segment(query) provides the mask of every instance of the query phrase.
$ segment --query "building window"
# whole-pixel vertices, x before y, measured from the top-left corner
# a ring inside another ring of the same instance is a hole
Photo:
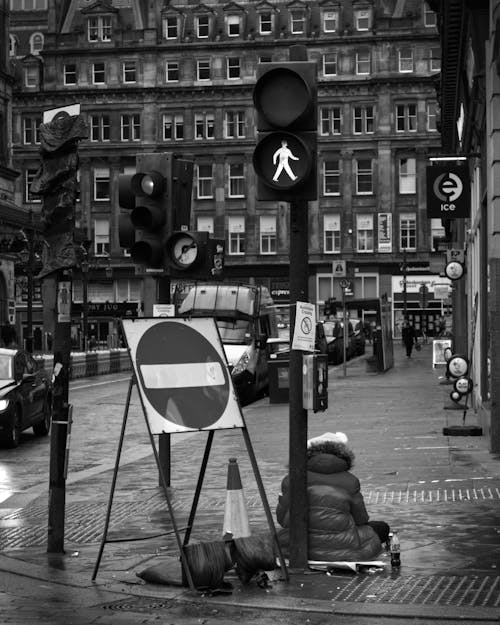
[[[322,15],[323,30],[325,33],[329,33],[336,32],[338,28],[338,11],[324,11]]]
[[[402,213],[400,216],[400,250],[416,251],[416,215],[413,213]]]
[[[416,194],[416,158],[399,158],[399,194]]]
[[[327,135],[331,134],[336,135],[340,135],[341,133],[342,116],[341,111],[341,107],[332,107],[330,108],[321,108],[320,113],[320,131],[321,135]]]
[[[110,227],[109,220],[101,219],[96,219],[94,222],[94,252],[95,256],[109,256],[110,250]]]
[[[197,38],[208,38],[209,34],[209,15],[200,15],[195,18],[195,25]]]
[[[225,138],[245,138],[245,120],[244,111],[227,111],[225,115]]]
[[[140,141],[141,137],[141,133],[140,114],[127,114],[121,116],[121,141]]]
[[[88,18],[88,42],[107,42],[111,41],[111,31],[112,25],[110,16],[98,16]]]
[[[38,117],[30,118],[32,117],[23,118],[23,142],[25,145],[32,144],[40,144],[39,127],[42,121],[42,119]]]
[[[328,53],[323,55],[323,76],[330,76],[337,75],[337,53],[333,52],[334,53]]]
[[[226,17],[227,35],[230,37],[236,37],[240,35],[241,29],[241,19],[239,15],[229,15]]]
[[[356,53],[356,75],[369,75],[371,71],[371,63],[370,50],[360,51]]]
[[[340,214],[326,214],[323,218],[324,244],[324,253],[339,253],[341,250],[341,241],[340,218]]]
[[[19,10],[24,10],[28,11],[35,10],[47,10],[47,0],[10,0],[10,11]]]
[[[124,83],[136,83],[136,65],[135,61],[124,61],[122,64],[122,75]]]
[[[370,10],[358,10],[354,12],[355,26],[356,31],[368,31],[370,28]]]
[[[431,218],[431,251],[435,252],[439,251],[439,244],[445,237],[445,230],[441,218]]]
[[[353,112],[353,134],[370,134],[374,133],[374,106],[355,106]]]
[[[430,9],[426,2],[425,4],[424,2],[424,23],[425,27],[429,27],[429,28],[438,26],[437,25],[437,20],[436,13]]]
[[[259,33],[262,35],[267,35],[272,33],[273,27],[273,16],[271,12],[259,13]]]
[[[233,198],[240,198],[245,197],[245,186],[244,167],[243,163],[230,163],[228,167],[228,197]]]
[[[213,168],[212,164],[196,164],[197,176],[196,175],[197,183],[197,199],[208,199],[213,198]]]
[[[101,62],[92,64],[92,78],[93,84],[105,84],[105,63]]]
[[[66,65],[65,63],[63,72],[64,76],[64,85],[75,85],[77,82],[77,75],[76,64],[72,63]]]
[[[37,87],[39,79],[39,71],[38,66],[34,65],[29,65],[24,68],[25,86],[28,87]]]
[[[276,254],[276,216],[260,216],[260,253],[264,255],[271,254]]]
[[[36,203],[41,202],[41,198],[31,193],[31,187],[32,183],[36,176],[39,168],[29,168],[25,170],[25,192],[24,196],[25,202],[30,203]]]
[[[323,191],[324,195],[340,195],[340,171],[339,160],[335,159],[323,161]]]
[[[110,177],[108,168],[95,168],[94,171],[94,200],[99,201],[106,201],[110,199]]]
[[[92,142],[110,141],[110,119],[109,115],[92,115],[90,119],[91,133],[90,138]]]
[[[163,19],[163,30],[165,39],[176,39],[178,36],[178,21],[177,17],[173,16],[168,16]]]
[[[356,188],[356,194],[373,194],[373,182],[372,163],[372,159],[357,159],[355,162]]]
[[[213,235],[214,233],[214,218],[210,216],[198,216],[196,224],[197,224],[197,231],[203,232],[207,232]]]
[[[245,218],[241,216],[228,217],[228,219],[228,253],[231,255],[241,255],[245,253]]]
[[[206,59],[202,60],[197,60],[197,80],[201,81],[204,80],[210,80],[210,60]]]
[[[44,42],[44,37],[42,33],[33,33],[30,38],[30,50],[32,54],[36,55],[40,53],[43,48]]]
[[[14,58],[17,54],[18,42],[17,38],[13,35],[9,35],[9,56],[14,56]]]
[[[361,253],[373,252],[374,250],[373,215],[356,215],[356,229],[357,251]]]
[[[240,78],[240,57],[229,57],[226,59],[227,77],[229,79],[236,79]]]
[[[416,104],[402,104],[400,105],[396,105],[396,132],[417,132],[417,108]]]
[[[171,141],[173,140],[178,141],[184,139],[184,118],[183,114],[163,114],[163,141]]]
[[[427,131],[432,132],[437,132],[437,126],[438,106],[436,102],[428,102],[426,108],[426,127]]]
[[[414,71],[413,56],[413,49],[406,47],[408,48],[403,48],[398,51],[399,67],[399,73],[408,73]]]
[[[305,15],[303,11],[292,10],[290,14],[290,29],[292,34],[303,34],[305,31]]]
[[[195,113],[195,139],[214,139],[214,113]]]
[[[179,63],[176,61],[170,61],[166,63],[166,82],[177,82],[179,79]]]
[[[441,71],[441,48],[431,48],[431,55],[429,63],[429,70],[433,72]]]

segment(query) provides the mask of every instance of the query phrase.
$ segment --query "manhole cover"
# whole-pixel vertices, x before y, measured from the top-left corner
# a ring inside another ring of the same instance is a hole
[[[155,610],[168,609],[174,605],[174,601],[162,600],[149,597],[129,597],[129,598],[100,606],[104,609],[114,611],[137,612],[148,612]]]

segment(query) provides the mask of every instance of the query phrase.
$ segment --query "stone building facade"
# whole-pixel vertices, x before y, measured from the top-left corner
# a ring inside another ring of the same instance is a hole
[[[414,324],[432,334],[445,303],[433,294],[444,264],[438,241],[443,235],[442,224],[426,218],[425,169],[429,155],[440,151],[439,118],[435,86],[440,69],[440,48],[435,14],[423,0],[214,1],[66,0],[20,0],[12,14],[11,53],[21,76],[14,93],[13,135],[15,162],[22,173],[16,188],[16,200],[25,206],[38,206],[29,193],[29,182],[38,166],[36,127],[44,110],[78,103],[90,126],[90,140],[80,143],[80,198],[77,208],[77,224],[91,244],[91,269],[88,277],[89,297],[92,302],[137,302],[150,312],[155,289],[138,275],[118,240],[118,175],[134,171],[136,153],[165,150],[195,160],[191,227],[226,239],[226,279],[269,285],[277,302],[287,301],[289,261],[289,209],[286,202],[257,202],[252,156],[256,141],[255,118],[252,95],[258,63],[288,61],[290,46],[297,43],[307,46],[309,60],[317,62],[318,92],[318,200],[309,203],[309,295],[321,314],[325,300],[342,296],[333,268],[336,259],[346,260],[354,298],[387,296],[393,303],[396,330],[405,304]],[[97,321],[98,340],[112,328],[108,319]],[[75,298],[81,300],[77,276]]]

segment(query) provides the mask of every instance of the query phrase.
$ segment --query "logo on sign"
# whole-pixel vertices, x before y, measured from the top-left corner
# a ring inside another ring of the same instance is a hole
[[[434,182],[433,189],[435,195],[442,202],[441,206],[441,210],[446,211],[454,211],[456,207],[454,203],[461,195],[463,191],[463,185],[461,179],[453,173],[447,172],[438,176]]]

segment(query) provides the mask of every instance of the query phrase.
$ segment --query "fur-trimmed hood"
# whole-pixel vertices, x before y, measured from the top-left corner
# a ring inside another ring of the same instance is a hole
[[[354,464],[355,456],[352,450],[344,443],[323,440],[314,443],[309,446],[307,450],[307,470],[319,473],[335,473],[343,471],[349,471]]]

